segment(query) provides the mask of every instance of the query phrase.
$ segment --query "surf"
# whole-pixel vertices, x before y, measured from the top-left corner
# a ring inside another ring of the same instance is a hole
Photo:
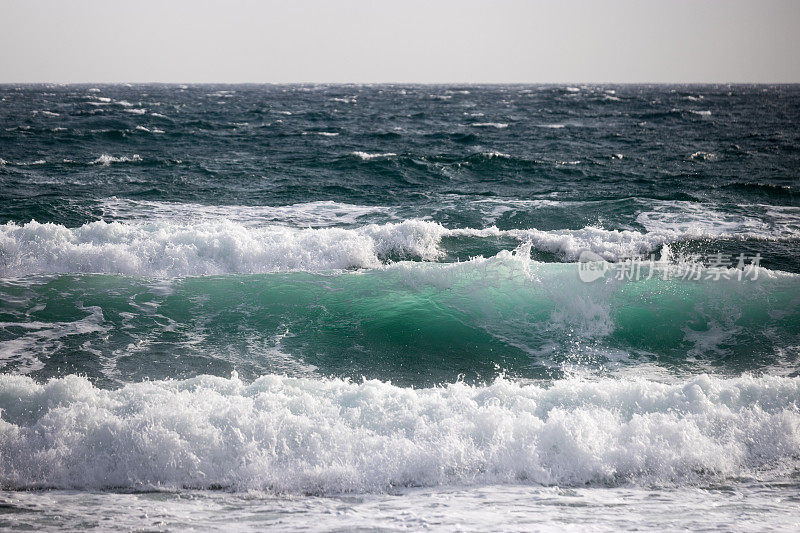
[[[40,384],[24,376],[0,375],[0,485],[5,489],[168,490],[223,488],[236,491],[261,490],[282,494],[321,494],[384,492],[401,487],[434,487],[446,485],[527,484],[569,487],[643,485],[650,487],[720,482],[732,478],[766,479],[789,474],[799,466],[800,418],[797,409],[800,378],[760,377],[716,378],[703,375],[671,384],[643,380],[564,380],[546,386],[499,379],[485,385],[450,384],[435,388],[411,389],[373,380],[358,382],[336,379],[300,379],[268,374],[248,384],[236,378],[201,376],[193,379],[130,383],[116,390],[97,389],[84,377],[65,376]]]

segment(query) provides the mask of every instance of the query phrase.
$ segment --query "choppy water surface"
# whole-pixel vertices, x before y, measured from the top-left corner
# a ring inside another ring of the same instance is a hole
[[[666,528],[793,529],[800,523],[800,260],[800,88],[794,86],[13,86],[0,86],[0,432],[0,525],[44,528],[227,528],[332,529],[344,527],[407,529]],[[588,283],[585,258],[602,270]]]

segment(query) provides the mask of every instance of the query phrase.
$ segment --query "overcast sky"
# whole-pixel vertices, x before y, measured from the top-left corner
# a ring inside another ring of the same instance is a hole
[[[547,82],[800,82],[800,0],[485,0],[300,0],[286,1],[126,0],[0,0],[0,82]]]

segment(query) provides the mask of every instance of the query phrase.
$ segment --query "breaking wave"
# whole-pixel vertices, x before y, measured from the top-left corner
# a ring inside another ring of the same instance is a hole
[[[450,484],[523,483],[566,486],[634,484],[663,485],[769,475],[773,469],[784,475],[800,465],[800,378],[750,377],[723,379],[702,375],[672,385],[639,379],[585,381],[572,378],[544,386],[499,379],[488,385],[451,384],[427,389],[400,388],[385,382],[263,376],[249,385],[239,380],[205,376],[187,380],[134,383],[113,391],[95,388],[86,378],[70,375],[40,384],[25,376],[1,375],[0,380],[0,486],[9,490],[50,487],[90,489],[116,488],[137,489],[216,488],[321,494],[391,490],[399,486],[436,486]]]
[[[692,240],[721,238],[742,239],[798,239],[794,231],[781,235],[756,225],[749,227],[740,222],[722,221],[714,226],[676,220],[659,212],[640,217],[640,222],[654,231],[610,230],[591,226],[576,230],[500,229],[496,227],[449,229],[436,222],[416,219],[350,228],[331,227],[301,228],[278,225],[250,225],[251,220],[234,221],[217,218],[213,207],[205,221],[200,213],[194,224],[180,220],[180,211],[170,219],[156,219],[152,222],[92,222],[76,228],[50,223],[43,224],[33,221],[23,224],[10,223],[0,226],[0,271],[7,275],[23,275],[39,273],[109,273],[149,276],[209,275],[231,273],[264,273],[282,271],[317,271],[374,268],[392,260],[407,259],[430,261],[440,259],[445,255],[440,245],[443,238],[510,238],[544,252],[549,252],[566,261],[575,261],[586,249],[612,262],[657,252],[665,245]],[[242,217],[267,215],[275,218],[300,216],[313,217],[306,222],[325,224],[337,216],[351,222],[360,214],[380,212],[379,208],[363,208],[355,213],[331,203],[318,210],[306,210],[296,207],[243,210]]]

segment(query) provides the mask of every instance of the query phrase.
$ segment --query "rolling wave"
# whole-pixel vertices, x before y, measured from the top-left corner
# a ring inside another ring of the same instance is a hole
[[[575,230],[499,229],[495,227],[449,229],[436,222],[417,219],[347,228],[335,227],[301,228],[282,225],[263,225],[264,219],[282,220],[302,218],[309,225],[354,222],[360,216],[379,213],[389,215],[389,209],[323,203],[317,206],[243,209],[237,222],[215,216],[215,207],[204,211],[210,216],[204,221],[202,212],[192,218],[197,222],[181,221],[179,210],[168,218],[149,222],[92,222],[76,228],[50,223],[42,224],[32,221],[25,224],[8,223],[0,227],[0,272],[7,276],[46,273],[107,273],[146,276],[179,276],[300,271],[318,272],[332,270],[375,268],[387,262],[405,259],[432,261],[445,258],[442,240],[507,238],[567,261],[576,261],[582,252],[588,250],[612,262],[656,252],[666,245],[688,241],[721,239],[798,240],[797,231],[791,228],[782,234],[757,223],[723,221],[715,225],[676,221],[668,216],[640,216],[640,221],[654,231],[611,230],[590,226]],[[793,225],[796,218],[793,213],[788,224]],[[184,210],[184,216],[190,216],[191,210]]]
[[[670,385],[646,380],[559,380],[546,387],[498,379],[490,385],[472,386],[461,383],[426,389],[399,388],[381,381],[352,382],[335,379],[299,379],[270,375],[246,385],[235,376],[228,379],[203,376],[188,380],[133,383],[114,391],[95,388],[85,377],[67,376],[39,384],[24,376],[0,375],[0,485],[5,489],[59,488],[84,489],[147,489],[218,488],[312,494],[389,491],[398,487],[514,483],[569,486],[637,484],[657,486],[785,475],[800,467],[800,379],[774,377],[722,379],[703,375]]]
[[[639,279],[629,280],[612,272],[591,284],[580,281],[577,264],[531,261],[525,247],[514,253],[503,251],[493,257],[449,263],[403,261],[355,272],[282,272],[269,274],[186,277],[169,279],[100,275],[34,276],[0,282],[0,297],[6,304],[5,322],[0,322],[2,370],[29,374],[42,380],[59,374],[64,366],[113,383],[209,373],[224,375],[236,368],[247,378],[277,372],[377,378],[410,385],[452,382],[458,375],[473,382],[492,378],[503,370],[516,377],[544,378],[580,372],[615,372],[649,362],[679,373],[688,371],[730,374],[768,369],[774,374],[795,375],[800,350],[799,276],[765,269],[717,270],[689,264],[697,279],[680,279],[681,264],[656,264]]]

